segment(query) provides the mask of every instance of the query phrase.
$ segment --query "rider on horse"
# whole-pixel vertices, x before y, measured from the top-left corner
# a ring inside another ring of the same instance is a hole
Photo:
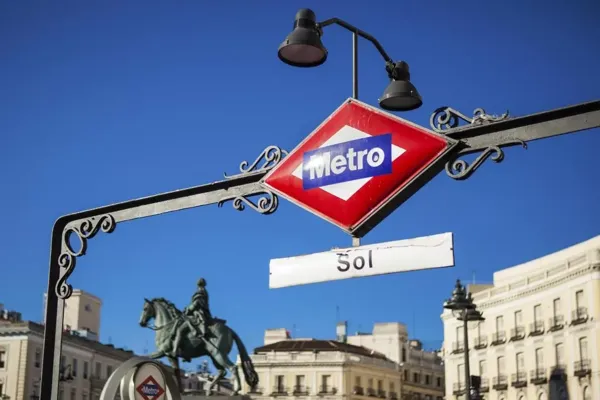
[[[183,312],[186,317],[179,329],[179,333],[175,339],[174,348],[175,352],[179,347],[179,343],[184,336],[189,332],[196,337],[206,337],[209,324],[211,323],[213,318],[210,311],[209,304],[209,297],[206,288],[206,282],[204,278],[200,278],[197,283],[197,289],[192,298],[190,305],[184,308]]]

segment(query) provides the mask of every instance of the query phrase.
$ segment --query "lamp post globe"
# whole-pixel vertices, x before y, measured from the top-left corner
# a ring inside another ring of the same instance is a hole
[[[328,53],[321,41],[321,32],[316,23],[316,15],[311,9],[300,9],[296,14],[293,31],[290,33],[279,47],[278,52],[278,58],[287,64],[298,67],[313,67],[321,65],[326,61]]]

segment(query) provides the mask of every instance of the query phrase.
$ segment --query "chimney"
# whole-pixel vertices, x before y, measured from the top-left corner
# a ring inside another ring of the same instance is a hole
[[[337,341],[344,343],[346,343],[347,339],[347,321],[341,321],[343,322],[338,322],[336,326],[336,335]]]

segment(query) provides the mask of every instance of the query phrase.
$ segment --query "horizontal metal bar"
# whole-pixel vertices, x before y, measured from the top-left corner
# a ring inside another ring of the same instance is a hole
[[[212,204],[257,192],[262,188],[260,181],[268,171],[257,171],[259,172],[242,175],[231,179],[226,179],[207,184],[136,199],[78,212],[61,217],[67,221],[71,222],[99,215],[111,214],[116,222],[120,222],[157,215],[169,212]]]
[[[461,153],[475,152],[488,147],[510,142],[527,142],[589,129],[600,127],[600,101],[594,101],[571,106],[487,124],[465,126],[447,131],[446,135],[456,139],[460,139],[466,147]]]

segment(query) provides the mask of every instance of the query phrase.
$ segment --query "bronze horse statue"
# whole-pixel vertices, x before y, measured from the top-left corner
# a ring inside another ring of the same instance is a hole
[[[156,298],[151,300],[145,299],[142,313],[139,322],[140,326],[149,328],[155,331],[155,343],[157,351],[148,356],[154,359],[166,357],[177,374],[177,380],[181,387],[179,372],[179,358],[181,357],[187,360],[206,356],[210,357],[218,373],[207,389],[207,395],[211,394],[213,387],[226,375],[227,371],[231,372],[234,386],[232,395],[237,395],[241,389],[241,384],[237,366],[230,360],[229,355],[235,341],[242,363],[241,365],[245,380],[250,387],[255,387],[258,383],[258,378],[249,355],[243,343],[235,331],[226,325],[226,321],[214,318],[210,325],[205,337],[188,334],[182,338],[178,349],[174,348],[174,338],[179,328],[187,317],[171,302],[163,298]],[[147,325],[154,318],[154,326]]]

